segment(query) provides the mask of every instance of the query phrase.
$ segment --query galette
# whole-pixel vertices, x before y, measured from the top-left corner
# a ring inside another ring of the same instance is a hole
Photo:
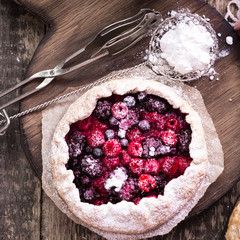
[[[58,125],[53,136],[51,151],[51,164],[54,183],[59,194],[73,214],[82,221],[96,228],[110,232],[129,234],[137,234],[147,232],[156,228],[170,220],[194,197],[206,176],[208,164],[207,151],[201,119],[196,111],[180,96],[176,93],[174,89],[159,82],[140,78],[122,78],[106,82],[89,90],[70,106]]]

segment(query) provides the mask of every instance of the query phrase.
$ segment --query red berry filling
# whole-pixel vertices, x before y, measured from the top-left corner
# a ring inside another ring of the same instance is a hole
[[[110,139],[112,140],[108,140],[103,146],[103,151],[106,156],[111,157],[115,157],[119,155],[121,151],[122,150],[121,145],[118,140],[114,139]]]
[[[168,182],[184,173],[187,167],[189,167],[192,160],[189,155],[189,145],[191,141],[191,130],[189,125],[185,119],[185,115],[178,109],[174,109],[163,99],[157,96],[149,95],[145,92],[140,92],[133,94],[127,94],[123,96],[117,95],[98,100],[97,104],[92,115],[71,125],[69,133],[65,137],[69,152],[69,160],[65,167],[72,170],[74,175],[74,182],[79,191],[81,201],[97,205],[105,204],[110,202],[115,204],[123,200],[133,202],[137,204],[145,197],[156,197],[164,192],[164,188]]]
[[[122,119],[126,117],[128,113],[128,108],[126,104],[127,103],[120,102],[118,102],[114,104],[111,109],[112,113],[113,116],[118,119]]]
[[[149,192],[150,190],[155,188],[156,186],[156,182],[155,178],[151,175],[147,174],[142,174],[139,178],[138,184],[140,189],[145,192]]]
[[[136,142],[130,142],[128,146],[127,151],[128,152],[130,156],[135,157],[141,157],[143,150],[142,145],[140,143]]]

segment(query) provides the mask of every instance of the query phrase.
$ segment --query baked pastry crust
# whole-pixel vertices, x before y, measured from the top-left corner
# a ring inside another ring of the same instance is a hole
[[[226,235],[226,239],[229,240],[236,240],[240,239],[240,200],[237,205],[234,209],[232,213],[229,221],[228,228]]]
[[[59,194],[68,206],[71,212],[81,220],[94,227],[105,231],[129,234],[136,234],[143,233],[156,228],[165,223],[175,216],[193,197],[201,185],[206,175],[208,163],[205,139],[200,117],[187,102],[177,95],[174,89],[155,81],[136,78],[124,78],[110,81],[89,90],[71,105],[59,123],[55,131],[52,142],[51,155],[51,160],[52,172],[55,185]],[[131,92],[137,92],[140,91],[145,91],[149,94],[157,95],[165,99],[175,108],[180,108],[181,112],[186,113],[186,121],[190,124],[192,132],[192,139],[189,148],[190,155],[193,160],[183,175],[169,182],[166,186],[164,191],[164,195],[159,195],[157,199],[153,198],[143,198],[137,206],[132,202],[122,201],[116,204],[109,203],[98,206],[89,203],[81,202],[78,190],[73,182],[74,176],[72,171],[66,169],[65,165],[68,161],[69,157],[67,144],[64,138],[68,132],[72,123],[90,116],[96,105],[98,99],[111,96],[113,93],[121,95]]]

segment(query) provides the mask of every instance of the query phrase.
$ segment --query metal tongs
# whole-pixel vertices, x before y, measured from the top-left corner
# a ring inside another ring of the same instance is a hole
[[[9,124],[10,124],[10,120],[4,108],[5,108],[14,103],[21,100],[34,93],[40,90],[50,84],[55,77],[63,75],[71,72],[95,61],[99,59],[109,55],[113,56],[121,53],[138,42],[152,29],[157,27],[162,18],[160,13],[151,9],[141,9],[137,14],[129,18],[119,21],[108,26],[98,33],[96,37],[86,46],[80,49],[65,59],[60,62],[55,68],[38,72],[22,81],[16,85],[1,93],[0,94],[0,98],[4,96],[22,86],[38,78],[44,78],[42,82],[38,86],[31,90],[19,96],[0,106],[0,114],[5,120],[5,124],[2,128],[0,125],[0,134],[5,131]],[[68,67],[63,68],[71,60],[76,57],[81,57],[81,55],[86,54],[94,51],[88,59],[74,66]]]

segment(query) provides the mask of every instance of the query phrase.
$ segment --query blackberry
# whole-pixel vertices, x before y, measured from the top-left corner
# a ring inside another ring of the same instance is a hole
[[[168,108],[166,103],[163,101],[162,101],[159,99],[152,97],[148,97],[145,102],[144,104],[146,109],[150,112],[158,111],[156,112],[160,113],[164,113],[166,112]]]
[[[96,117],[103,120],[107,120],[111,115],[111,106],[112,106],[111,102],[110,102],[106,100],[99,100],[96,107],[94,111],[96,116],[98,116]]]
[[[161,141],[153,137],[149,137],[151,138],[148,138],[143,142],[142,147],[143,147],[143,151],[142,156],[145,158],[149,158],[153,157],[152,154],[153,156],[151,149],[153,148],[155,149],[154,152],[154,156],[156,156],[156,148],[157,149],[162,145]]]
[[[182,152],[187,152],[189,148],[190,140],[191,142],[191,131],[187,129],[187,130],[181,132],[178,136],[179,146],[179,150]]]
[[[69,156],[75,158],[82,154],[84,147],[86,143],[86,136],[82,134],[81,133],[76,131],[77,132],[73,132],[73,133],[68,140],[67,143],[69,150]]]
[[[96,148],[98,147],[94,148],[92,152],[93,156],[93,157],[98,158],[102,157],[103,155],[103,150],[100,148]]]
[[[138,194],[139,190],[138,184],[138,180],[133,178],[128,178],[128,179],[125,183],[121,189],[119,193],[119,198],[122,200],[130,201],[131,200]]]
[[[92,189],[88,189],[83,192],[83,196],[86,201],[92,201],[94,198],[94,191]]]
[[[103,166],[100,160],[98,159],[94,159],[92,155],[86,155],[82,158],[81,163],[81,167],[82,171],[88,175],[88,176],[93,178],[101,175],[103,171]]]
[[[126,96],[123,100],[124,104],[125,102],[128,107],[132,107],[135,106],[136,102],[135,98],[132,96]]]
[[[165,174],[160,174],[156,176],[154,176],[156,180],[157,186],[156,185],[156,190],[157,190],[163,194],[163,190],[167,183],[167,178]]]

